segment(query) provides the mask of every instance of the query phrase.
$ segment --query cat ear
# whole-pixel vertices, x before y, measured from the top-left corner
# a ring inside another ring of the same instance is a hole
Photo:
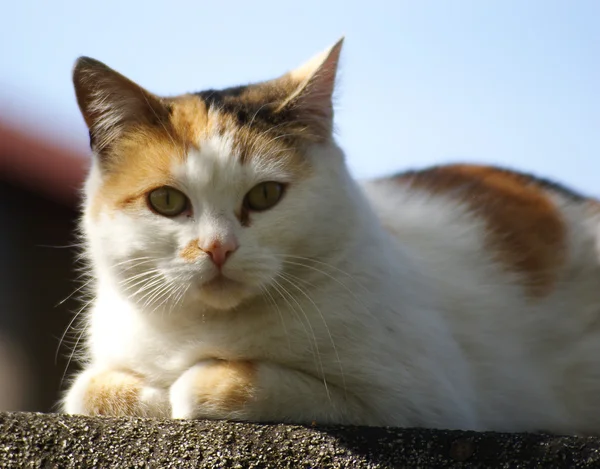
[[[91,146],[96,152],[101,153],[126,130],[137,125],[155,125],[168,119],[169,111],[159,98],[99,61],[86,57],[80,57],[75,64],[73,72],[73,81],[78,104],[90,132]]]
[[[331,134],[333,125],[333,95],[340,54],[344,38],[342,36],[335,44],[311,59],[298,68],[288,73],[285,77],[298,84],[294,91],[280,106],[279,110],[287,110],[291,112],[294,120],[307,125],[320,138],[329,138]]]

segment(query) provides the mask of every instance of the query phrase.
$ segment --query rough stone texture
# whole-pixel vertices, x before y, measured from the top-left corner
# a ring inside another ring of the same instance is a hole
[[[600,467],[600,439],[528,434],[511,434],[358,427],[314,427],[205,421],[177,421],[130,418],[92,418],[47,414],[19,413],[0,413],[0,467],[55,468],[189,468],[393,468],[406,467],[443,468],[447,467],[484,468],[544,467],[565,468]]]

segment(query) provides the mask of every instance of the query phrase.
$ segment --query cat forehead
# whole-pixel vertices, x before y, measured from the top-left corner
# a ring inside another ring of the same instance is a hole
[[[263,88],[252,86],[220,91],[210,91],[187,95],[172,100],[170,105],[172,133],[174,142],[179,141],[185,155],[185,165],[178,165],[193,173],[206,173],[207,176],[219,171],[227,171],[229,175],[243,168],[243,172],[248,173],[259,171],[292,173],[296,175],[306,174],[309,164],[302,151],[303,147],[292,130],[283,128],[284,123],[278,113],[271,112],[268,108],[269,99],[275,99],[274,95],[264,91],[257,91]]]
[[[185,95],[165,100],[169,108],[168,135],[185,146],[200,147],[203,142],[209,142],[209,146],[213,145],[216,137],[221,137],[222,141],[227,143],[230,153],[236,155],[242,165],[251,158],[271,155],[275,152],[283,153],[288,150],[297,152],[302,129],[294,126],[285,113],[275,111],[273,106],[286,92],[281,90],[283,86],[251,85],[251,86],[234,88],[218,91],[213,90]]]
[[[221,134],[213,134],[202,138],[194,145],[188,147],[184,158],[174,158],[171,167],[170,172],[174,179],[191,188],[197,187],[222,188],[230,188],[230,185],[251,183],[260,180],[276,180],[282,182],[288,182],[299,178],[307,174],[308,165],[305,159],[290,148],[262,148],[258,146],[253,150],[254,158],[244,158],[239,152],[237,142],[241,137],[233,131]]]

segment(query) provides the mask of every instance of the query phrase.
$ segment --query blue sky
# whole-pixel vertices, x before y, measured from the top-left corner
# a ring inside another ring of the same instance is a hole
[[[3,6],[3,26],[0,30],[0,116],[41,126],[41,131],[87,151],[87,133],[79,115],[70,82],[71,66],[78,55],[87,55],[103,61],[156,93],[171,94],[232,85],[276,77],[346,35],[338,92],[337,129],[352,172],[362,178],[410,168],[452,161],[473,161],[505,165],[553,177],[589,193],[600,196],[600,2],[596,0],[559,1],[555,0],[480,0],[340,1],[308,0],[300,2],[171,0],[39,1],[23,0]]]

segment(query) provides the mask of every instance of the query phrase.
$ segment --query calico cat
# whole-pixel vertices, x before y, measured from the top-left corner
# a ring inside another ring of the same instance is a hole
[[[509,170],[477,165],[450,165],[415,171],[359,184],[350,175],[332,133],[332,98],[342,40],[304,65],[276,79],[252,85],[159,98],[96,60],[80,57],[73,70],[77,100],[90,132],[94,160],[86,185],[82,227],[93,284],[93,303],[87,312],[84,369],[75,378],[62,403],[64,412],[80,414],[407,426],[479,430],[596,433],[600,432],[600,332],[599,203],[554,183]]]

